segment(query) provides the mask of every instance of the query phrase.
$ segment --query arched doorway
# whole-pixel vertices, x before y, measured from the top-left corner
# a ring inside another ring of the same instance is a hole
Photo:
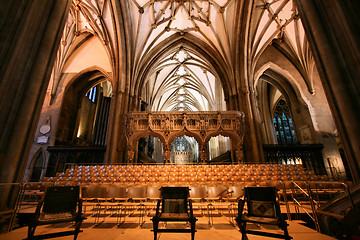
[[[209,162],[212,163],[219,162],[223,163],[228,162],[232,163],[231,152],[231,142],[230,138],[225,136],[219,135],[211,137],[207,144],[207,150],[209,158]]]
[[[199,150],[199,146],[195,138],[184,135],[184,136],[177,137],[172,143],[170,149],[170,163],[178,165],[187,164],[199,163],[199,159],[200,155]]]
[[[160,163],[164,163],[163,150],[163,144],[159,138],[154,136],[148,135],[147,137],[143,137],[139,139],[138,144],[138,163],[144,163],[142,164],[153,163],[155,164]]]
[[[40,149],[35,155],[33,159],[30,164],[30,176],[29,181],[32,182],[39,182],[42,176],[42,172],[44,167],[44,159],[42,150]]]

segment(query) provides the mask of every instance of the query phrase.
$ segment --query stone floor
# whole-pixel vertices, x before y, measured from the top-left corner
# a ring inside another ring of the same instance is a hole
[[[82,231],[77,238],[80,240],[142,240],[153,239],[151,216],[146,216],[142,225],[139,224],[139,214],[135,211],[132,215],[122,219],[118,227],[116,223],[117,219],[115,216],[105,215],[100,218],[100,224],[94,225],[95,219],[93,216],[89,216],[84,222],[82,226]],[[209,219],[205,216],[197,216],[198,220],[196,224],[197,233],[195,235],[195,240],[238,240],[242,238],[238,228],[231,223],[229,218],[223,214],[214,214],[212,227],[209,223]],[[304,222],[297,220],[287,221],[289,225],[288,229],[290,235],[295,240],[327,240],[336,239],[325,235],[321,234],[314,230],[305,226]],[[52,233],[56,232],[73,230],[72,223],[65,223],[59,224],[43,226],[39,226],[36,230],[35,235]],[[0,240],[21,240],[27,238],[27,227],[23,227],[14,230],[8,233],[0,234]],[[157,236],[159,240],[178,240],[191,239],[190,233],[161,233]],[[282,233],[279,229],[273,228],[269,228],[269,226],[260,226],[253,224],[248,224],[248,228]],[[252,235],[248,235],[249,240],[266,239],[270,240],[273,238]],[[184,228],[186,224],[178,223],[170,223],[166,226],[169,228],[173,227]],[[54,239],[71,240],[74,236],[62,236]]]

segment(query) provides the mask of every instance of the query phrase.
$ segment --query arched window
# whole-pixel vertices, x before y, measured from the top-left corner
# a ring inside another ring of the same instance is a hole
[[[279,144],[294,144],[297,142],[294,129],[293,122],[291,116],[290,109],[284,98],[281,98],[275,106],[273,117],[274,126],[278,143]]]

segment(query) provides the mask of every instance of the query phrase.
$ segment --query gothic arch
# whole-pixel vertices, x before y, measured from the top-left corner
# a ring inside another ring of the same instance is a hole
[[[237,134],[229,132],[229,131],[218,130],[218,131],[213,132],[207,135],[204,141],[205,144],[207,144],[209,140],[213,137],[219,136],[220,135],[225,137],[229,137],[231,139],[232,143],[233,144],[238,145],[242,142],[240,138]]]
[[[29,173],[28,177],[28,181],[40,181],[44,175],[44,174],[43,170],[45,169],[46,157],[46,156],[42,148],[40,147],[34,155],[29,165],[28,169]]]
[[[301,89],[294,77],[288,72],[276,64],[271,62],[268,62],[261,67],[255,72],[254,77],[254,81],[253,85],[255,90],[261,80],[266,80],[277,86],[282,92],[287,95],[292,102],[292,104],[301,104],[305,105],[307,104],[303,101]]]
[[[291,75],[284,71],[281,71],[279,67],[274,64],[270,63],[261,68],[255,75],[254,88],[256,92],[258,102],[256,111],[259,112],[257,120],[261,127],[261,132],[263,143],[275,143],[276,141],[273,125],[272,118],[273,111],[272,106],[269,101],[270,97],[274,97],[276,91],[279,91],[289,105],[292,113],[296,136],[301,140],[301,133],[300,129],[308,128],[311,133],[311,143],[317,142],[315,132],[309,111],[307,105],[303,99],[298,87],[295,85]]]
[[[89,89],[99,83],[106,80],[110,81],[113,85],[115,85],[112,78],[110,74],[100,67],[98,66],[94,66],[87,68],[76,74],[69,82],[66,86],[64,96],[69,94],[68,91],[71,91],[71,88],[77,88],[75,89],[84,93],[87,91],[83,89]],[[86,81],[89,80],[91,81]]]
[[[55,143],[55,145],[60,144],[65,144],[72,143],[74,138],[74,132],[76,127],[77,117],[78,110],[80,109],[82,97],[85,96],[86,92],[93,87],[100,83],[104,81],[108,81],[112,83],[110,76],[102,69],[96,66],[94,66],[80,72],[74,77],[70,81],[65,89],[64,94],[62,100],[60,114],[58,120]]]
[[[170,147],[175,139],[182,136],[186,136],[195,138],[199,146],[202,146],[204,143],[200,136],[197,134],[193,132],[188,131],[184,130],[186,131],[180,131],[170,135],[168,141],[167,140],[167,145]]]
[[[161,143],[165,146],[166,145],[166,141],[162,135],[158,133],[151,131],[144,131],[143,133],[139,134],[137,134],[133,136],[129,139],[129,143],[131,143],[127,146],[135,150],[137,147],[136,143],[142,138],[149,136],[155,137],[160,139]]]

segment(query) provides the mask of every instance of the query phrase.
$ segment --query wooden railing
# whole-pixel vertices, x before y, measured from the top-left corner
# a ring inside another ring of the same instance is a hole
[[[60,172],[64,171],[67,164],[100,164],[104,163],[104,155],[106,150],[105,146],[82,147],[74,146],[49,146],[47,149],[50,153],[49,163],[47,169],[46,176],[49,177],[55,176],[56,172]]]
[[[322,154],[323,144],[294,144],[292,145],[263,145],[264,154],[266,163],[270,163],[279,164],[283,163],[286,164],[295,164],[293,163],[301,164],[308,170],[312,170],[318,175],[322,175],[326,174],[326,171]]]

